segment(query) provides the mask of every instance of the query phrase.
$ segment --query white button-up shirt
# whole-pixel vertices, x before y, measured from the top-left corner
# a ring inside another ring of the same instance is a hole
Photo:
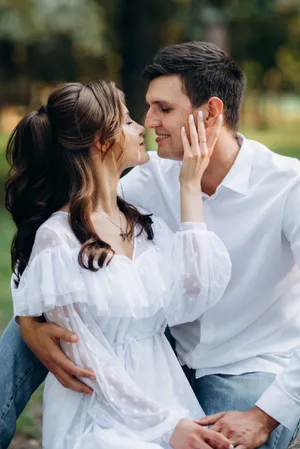
[[[300,418],[300,269],[300,180],[300,162],[295,159],[277,155],[261,144],[239,135],[241,148],[232,168],[212,196],[203,194],[205,218],[208,228],[216,233],[227,247],[232,263],[232,276],[224,295],[217,305],[204,313],[197,321],[173,327],[172,333],[177,342],[177,352],[181,363],[196,369],[196,377],[212,374],[238,374],[261,371],[277,374],[275,381],[257,402],[258,406],[284,425],[292,429]],[[179,175],[181,162],[160,159],[154,151],[148,164],[135,168],[120,181],[119,193],[130,203],[146,209],[159,216],[175,231],[180,227],[180,192]]]

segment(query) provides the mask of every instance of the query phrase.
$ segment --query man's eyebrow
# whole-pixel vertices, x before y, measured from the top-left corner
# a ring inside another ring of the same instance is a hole
[[[150,105],[151,104],[155,104],[162,105],[162,104],[167,106],[172,107],[172,104],[169,102],[165,100],[157,100],[150,102],[146,99],[146,104]]]

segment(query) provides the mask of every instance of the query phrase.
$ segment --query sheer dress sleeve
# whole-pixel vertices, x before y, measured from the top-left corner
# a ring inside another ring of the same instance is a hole
[[[179,231],[175,233],[159,218],[154,218],[154,232],[156,244],[160,249],[163,256],[161,264],[161,270],[165,283],[164,306],[168,324],[171,326],[193,321],[201,316],[204,311],[214,306],[222,297],[229,281],[231,276],[231,260],[225,245],[215,233],[208,230],[205,223],[182,223]]]

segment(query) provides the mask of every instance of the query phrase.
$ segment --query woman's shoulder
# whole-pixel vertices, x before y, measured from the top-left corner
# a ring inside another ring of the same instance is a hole
[[[59,211],[51,215],[38,229],[36,233],[33,250],[38,253],[44,249],[59,247],[63,245],[67,245],[72,246],[76,245],[76,239],[72,230],[70,226],[67,213]]]
[[[153,215],[151,216],[152,222],[152,227],[154,236],[153,239],[154,244],[159,247],[164,247],[169,244],[168,243],[173,237],[174,233],[162,218],[158,216]]]

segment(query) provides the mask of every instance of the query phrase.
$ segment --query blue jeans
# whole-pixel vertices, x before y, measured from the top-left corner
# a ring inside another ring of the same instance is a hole
[[[23,410],[33,393],[44,380],[46,376],[47,372],[46,368],[42,365],[24,343],[19,328],[12,319],[0,339],[0,416],[0,449],[7,449],[13,437],[16,426],[16,420]]]
[[[194,370],[190,370],[187,374],[194,389],[196,395],[202,407],[207,415],[230,410],[246,411],[253,407],[260,396],[274,380],[275,376],[274,374],[262,372],[256,372],[239,375],[209,375],[195,380]],[[279,425],[272,433],[268,441],[259,449],[286,449],[296,433],[297,428],[291,431],[281,425]]]

